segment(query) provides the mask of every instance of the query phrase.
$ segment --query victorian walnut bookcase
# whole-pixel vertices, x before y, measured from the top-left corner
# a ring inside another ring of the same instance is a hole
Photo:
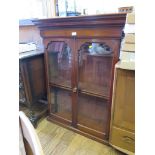
[[[122,35],[122,30],[125,24],[126,14],[122,13],[115,14],[110,14],[90,16],[69,17],[34,20],[32,21],[39,27],[41,36],[42,36],[45,50],[46,73],[48,93],[48,109],[49,115],[48,120],[52,121],[91,138],[98,141],[107,143],[109,138],[110,114],[111,109],[112,93],[114,69],[114,66],[119,59],[120,44]]]

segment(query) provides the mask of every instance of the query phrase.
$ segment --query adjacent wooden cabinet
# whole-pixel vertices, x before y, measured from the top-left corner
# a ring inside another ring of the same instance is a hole
[[[135,71],[133,70],[129,70],[118,68],[116,68],[115,74],[114,93],[113,98],[112,115],[110,141],[111,144],[115,147],[124,152],[128,154],[134,153],[135,149]]]
[[[19,102],[20,100],[20,104],[24,104],[28,107],[29,107],[37,102],[38,100],[46,97],[46,92],[45,75],[44,58],[44,54],[43,52],[39,52],[31,51],[32,52],[27,52],[20,54],[19,65],[19,81],[20,97]]]
[[[112,91],[114,66],[119,58],[119,53],[122,30],[125,23],[126,14],[120,14],[113,14],[90,16],[71,17],[63,18],[58,18],[38,20],[33,21],[40,29],[45,48],[46,70],[48,93],[48,105],[49,115],[48,119],[58,123],[77,132],[101,142],[107,142],[109,137],[110,115]]]
[[[33,119],[32,123],[35,125],[38,120],[43,114],[47,113],[47,104],[47,94],[46,85],[45,72],[44,59],[44,55],[43,51],[30,51],[28,52],[20,53],[19,57],[19,101],[20,105],[19,110],[21,110],[25,112],[27,116],[31,119]],[[31,111],[33,113],[31,117],[30,115]]]

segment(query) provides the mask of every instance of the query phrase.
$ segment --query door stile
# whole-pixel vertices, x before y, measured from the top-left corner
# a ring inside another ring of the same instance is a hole
[[[50,115],[51,111],[51,97],[50,92],[49,79],[49,69],[48,62],[49,64],[48,59],[48,52],[45,47],[45,52],[44,56],[45,62],[46,76],[47,84],[46,82],[47,92],[48,106],[48,112]]]
[[[72,74],[72,126],[76,128],[77,126],[77,113],[78,97],[78,79],[76,78],[78,78],[77,74],[78,70],[77,66],[78,68],[78,61],[77,57],[78,59],[77,49],[76,36],[73,36],[73,52],[74,50],[73,54],[73,58],[72,67],[73,65]]]
[[[114,52],[114,55],[112,63],[111,75],[110,88],[110,100],[108,102],[108,118],[107,123],[106,134],[107,132],[106,137],[109,138],[110,125],[111,117],[111,111],[112,101],[113,91],[113,87],[114,75],[115,65],[119,60],[119,56],[120,52],[119,54],[120,45],[120,41],[116,40],[114,41],[118,43],[114,45],[116,46],[113,47],[113,51],[117,51],[119,52]]]

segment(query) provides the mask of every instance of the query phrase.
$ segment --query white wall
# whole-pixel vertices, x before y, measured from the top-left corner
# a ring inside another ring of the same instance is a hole
[[[127,6],[134,6],[134,0],[75,0],[76,2],[77,10],[78,11],[83,13],[83,9],[87,9],[87,14],[94,14],[105,13],[109,13],[118,12],[118,8],[120,7]],[[19,3],[19,19],[36,18],[48,18],[52,17],[52,6],[51,6],[54,2],[54,0],[20,0]],[[70,1],[74,1],[74,0],[70,0]],[[62,1],[64,0],[60,0]]]
[[[47,14],[45,10],[44,12],[44,8],[46,8],[46,3],[43,3],[42,0],[20,0],[19,3],[19,19],[23,19],[34,18],[43,18],[47,16]],[[44,0],[45,2],[47,1],[45,0]]]
[[[78,9],[78,10],[82,12],[83,9],[87,9],[88,14],[104,13],[109,13],[118,12],[118,8],[120,7],[129,6],[133,6],[135,5],[135,1],[133,0],[76,0],[77,5]]]

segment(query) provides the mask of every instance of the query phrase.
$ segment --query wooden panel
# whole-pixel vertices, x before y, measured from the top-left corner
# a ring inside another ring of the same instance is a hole
[[[91,96],[90,95],[86,95],[79,93],[78,98],[78,119],[77,117],[78,128],[86,132],[91,133],[91,134],[101,138],[104,138],[104,135],[106,135],[107,120],[108,114],[107,108],[108,106],[106,101],[100,98]]]
[[[21,70],[21,75],[23,83],[24,89],[23,89],[25,93],[27,103],[26,101],[26,104],[29,108],[30,107],[32,103],[32,97],[30,85],[28,73],[27,68],[26,62],[25,62],[21,60],[20,59],[19,64],[21,66],[19,66]]]
[[[27,102],[25,90],[23,78],[22,77],[21,68],[19,65],[19,102],[22,104],[26,104],[24,105],[29,104]]]
[[[28,58],[30,59],[25,60],[25,63],[27,67],[28,77],[29,79],[31,92],[33,100],[36,100],[43,97],[45,95],[46,95],[45,79],[45,75],[44,62],[43,55],[39,55],[41,56],[37,56],[33,58]]]
[[[45,82],[46,84],[45,77],[44,59],[44,55],[42,54],[38,55],[34,55],[26,57],[21,58],[20,61],[21,76],[23,81],[23,86],[26,97],[27,103],[29,106],[36,102],[37,100],[41,99],[45,99],[46,97],[46,89]]]
[[[126,13],[114,13],[110,14],[105,14],[86,16],[70,17],[66,17],[52,18],[48,19],[32,20],[40,29],[58,28],[63,29],[61,28],[68,27],[70,28],[75,27],[79,27],[83,28],[88,27],[94,27],[101,26],[105,28],[106,27],[118,27],[123,28],[124,24],[125,24],[126,14]]]
[[[76,36],[77,38],[88,37],[94,37],[92,38],[99,37],[117,37],[121,36],[121,32],[117,30],[119,29],[117,28],[104,28],[106,29],[101,28],[95,29],[97,28],[90,28],[92,29],[88,28],[86,29],[82,28],[84,29],[77,28],[73,28],[71,29],[61,29],[59,30],[55,29],[51,30],[53,29],[46,31],[48,30],[42,30],[41,32],[41,36],[45,38],[54,37],[72,37],[72,32],[76,32],[77,35]]]
[[[112,129],[111,138],[110,140],[111,144],[119,147],[132,152],[135,152],[135,135],[131,132],[129,132],[125,130],[118,128],[113,127]]]
[[[123,70],[121,69],[117,69],[117,73],[115,91],[114,108],[114,117],[113,115],[114,121],[114,125],[125,128],[129,130],[130,130],[134,131],[135,127],[135,77],[134,79],[135,74],[134,71]]]

